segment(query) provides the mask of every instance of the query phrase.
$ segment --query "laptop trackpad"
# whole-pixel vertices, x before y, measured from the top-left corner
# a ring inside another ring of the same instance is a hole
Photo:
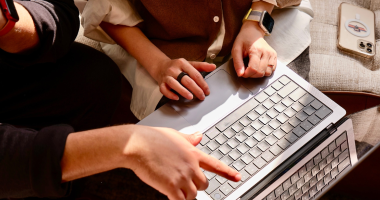
[[[207,128],[209,128],[210,124],[213,124],[225,116],[250,97],[251,92],[238,82],[236,78],[227,73],[226,71],[221,69],[207,78],[206,81],[210,89],[210,95],[206,97],[204,101],[201,101],[195,98],[194,100],[187,100],[182,98],[178,101],[171,101],[169,104],[188,122],[192,125],[197,125],[197,131],[203,131]]]

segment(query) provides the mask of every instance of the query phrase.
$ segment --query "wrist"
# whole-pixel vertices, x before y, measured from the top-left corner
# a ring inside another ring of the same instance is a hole
[[[164,68],[165,70],[166,66],[170,65],[171,59],[165,55],[157,59],[152,63],[154,63],[150,68],[146,68],[151,76],[159,83],[162,76],[161,75],[163,72],[164,74]]]
[[[246,30],[251,32],[257,37],[261,37],[262,39],[265,35],[265,33],[261,27],[260,28],[259,22],[251,21],[245,21],[243,24],[241,29],[244,30]]]

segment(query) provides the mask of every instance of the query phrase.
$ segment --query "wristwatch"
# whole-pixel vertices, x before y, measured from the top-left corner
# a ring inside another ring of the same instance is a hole
[[[265,33],[266,35],[270,35],[273,29],[274,24],[274,20],[273,19],[267,11],[258,11],[250,9],[243,19],[243,22],[248,20],[253,21],[259,22],[259,24],[262,29]]]
[[[0,0],[0,5],[3,15],[7,21],[7,22],[4,26],[0,31],[0,36],[2,36],[8,33],[15,25],[15,23],[19,21],[19,17],[13,1],[14,0]]]

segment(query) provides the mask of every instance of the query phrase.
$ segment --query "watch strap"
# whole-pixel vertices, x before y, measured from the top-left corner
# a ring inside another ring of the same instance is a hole
[[[8,19],[6,24],[4,26],[0,31],[0,37],[6,34],[14,27],[16,22]]]
[[[246,15],[243,20],[243,22],[247,20],[249,20],[259,22],[261,18],[262,14],[262,11],[259,11],[250,9]]]

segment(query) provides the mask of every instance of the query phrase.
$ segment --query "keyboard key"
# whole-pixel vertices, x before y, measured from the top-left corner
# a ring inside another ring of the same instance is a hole
[[[223,131],[234,123],[238,120],[244,115],[254,108],[259,104],[253,97],[252,99],[248,100],[248,101],[226,117],[222,120],[215,126],[219,131]]]
[[[255,131],[255,129],[253,127],[249,126],[247,126],[243,131],[247,136],[251,136]]]
[[[339,163],[339,158],[335,158],[331,163],[333,168],[335,168]]]
[[[297,112],[292,108],[287,108],[284,112],[285,115],[290,118],[291,117],[293,117]]]
[[[253,163],[257,166],[255,167],[261,168],[268,163],[260,157],[258,157],[258,158],[253,161]]]
[[[245,142],[245,144],[251,148],[255,146],[258,142],[254,139],[252,138],[248,138]]]
[[[286,133],[290,133],[288,132],[292,131],[293,127],[288,123],[285,123],[285,124],[281,126],[281,129]]]
[[[337,146],[342,144],[343,142],[347,140],[346,135],[345,133],[341,135],[336,139],[336,144]]]
[[[307,106],[308,104],[314,100],[314,96],[313,98],[310,94],[307,94],[305,95],[299,99],[299,101],[303,106]]]
[[[207,189],[204,191],[208,194],[210,194],[220,186],[220,183],[215,179],[213,179],[209,181],[209,185]]]
[[[221,145],[225,143],[227,140],[227,139],[224,135],[220,135],[216,137],[215,140],[215,141]]]
[[[261,142],[256,146],[262,151],[266,151],[270,146],[267,142],[263,141]]]
[[[297,118],[301,121],[305,121],[309,116],[305,113],[302,111],[297,114],[296,115]]]
[[[274,157],[274,155],[269,151],[264,152],[261,156],[266,162],[267,162],[271,161]]]
[[[294,143],[298,138],[295,134],[291,133],[290,133],[286,135],[285,134],[285,138],[291,143]]]
[[[278,105],[277,103],[274,107],[274,109],[280,113],[282,113],[287,107],[280,103]]]
[[[223,184],[219,189],[224,195],[228,195],[232,190],[233,192],[233,188],[227,183]]]
[[[228,141],[227,144],[232,148],[234,148],[239,145],[239,141],[238,143],[235,139],[232,139]]]
[[[259,115],[261,115],[267,111],[267,110],[264,106],[260,105],[254,109]]]
[[[277,120],[283,124],[290,118],[286,116],[286,115],[282,113],[277,116]]]
[[[276,91],[273,87],[269,87],[265,89],[264,91],[268,96],[272,96],[275,92],[276,94]]]
[[[219,151],[215,151],[209,155],[211,155],[211,156],[219,160],[219,159],[223,157],[223,156]]]
[[[223,145],[219,148],[219,151],[225,155],[232,150],[231,149],[229,146],[230,145],[225,144]]]
[[[266,124],[272,119],[267,115],[266,114],[262,116],[261,116],[258,118],[261,123]]]
[[[231,165],[238,171],[241,171],[245,166],[245,165],[242,161],[238,160],[236,161]]]
[[[319,164],[320,169],[323,169],[327,164],[326,159],[323,159]]]
[[[288,96],[294,101],[296,101],[304,95],[306,94],[306,91],[301,88],[298,88]]]
[[[284,190],[288,190],[292,184],[291,183],[290,179],[287,179],[287,180],[283,182],[283,188]]]
[[[284,200],[286,200],[289,196],[290,198],[290,195],[288,191],[286,191],[281,195],[281,199]]]
[[[318,124],[320,121],[320,120],[315,114],[309,117],[308,118],[307,120],[314,125]]]
[[[241,176],[241,181],[243,182],[250,178],[250,176],[247,172],[243,170],[243,171],[240,172]]]
[[[279,114],[274,108],[273,108],[269,110],[266,114],[273,119],[274,118]]]
[[[275,200],[276,198],[274,191],[270,193],[266,198],[266,200]]]
[[[313,126],[310,122],[306,121],[300,123],[302,124],[300,125],[303,129],[307,131],[311,129]]]
[[[289,194],[292,195],[298,190],[297,185],[295,184],[289,187]]]
[[[319,154],[318,154],[313,158],[314,160],[314,164],[316,165],[320,164],[319,163],[322,159],[321,155]]]
[[[281,126],[281,123],[277,121],[279,120],[271,120],[273,121],[269,122],[269,124],[268,124],[271,128],[276,129]]]
[[[294,184],[300,179],[298,172],[297,172],[291,176],[291,183]]]
[[[211,152],[211,150],[209,148],[205,147],[201,148],[200,150],[206,154],[210,154]]]
[[[331,113],[331,110],[325,106],[323,106],[315,113],[316,115],[317,116],[321,119],[325,118],[325,117]]]
[[[271,85],[274,89],[278,91],[279,90],[284,86],[283,84],[278,81],[275,82]]]
[[[234,188],[235,190],[242,182],[241,181],[237,182],[232,181],[228,181],[228,184]]]
[[[219,190],[217,190],[215,191],[210,195],[213,200],[219,200],[225,197],[224,196]]]
[[[282,185],[279,186],[275,189],[275,193],[276,197],[280,196],[284,190],[283,189]]]
[[[293,131],[293,133],[299,137],[300,137],[307,132],[302,128],[300,127],[296,127]]]
[[[311,189],[309,191],[310,197],[313,197],[318,191],[316,187],[317,186],[315,186],[311,187]]]
[[[306,169],[307,171],[311,171],[311,169],[315,166],[314,163],[313,159],[311,159],[306,165]]]
[[[293,82],[290,82],[290,83],[286,85],[281,89],[278,92],[279,95],[283,98],[284,98],[296,89],[299,87]]]
[[[307,182],[302,186],[301,190],[302,188],[303,193],[305,193],[309,190],[310,186],[310,184],[311,183]]]
[[[300,199],[302,197],[302,193],[303,194],[301,189],[300,189],[294,193],[295,200],[296,199]]]
[[[337,157],[341,152],[340,146],[339,146],[334,150],[333,154],[334,152],[334,157]]]
[[[225,156],[221,159],[220,160],[220,161],[227,165],[230,165],[233,161],[229,156]]]
[[[326,158],[329,153],[328,148],[327,146],[326,148],[325,148],[321,151],[321,155],[322,159]]]
[[[350,165],[350,160],[348,156],[347,158],[338,165],[338,168],[339,172],[342,172],[346,167]]]
[[[206,145],[210,140],[207,136],[203,135],[202,138],[201,142],[199,143],[203,146]]]
[[[284,150],[291,144],[284,138],[278,141],[280,142],[276,143]]]
[[[323,104],[317,100],[314,100],[310,105],[315,109],[317,110],[321,107],[322,107]]]
[[[208,130],[205,134],[209,139],[212,139],[216,137],[220,132],[214,127],[212,127],[212,128]]]
[[[254,133],[253,136],[257,141],[262,141],[265,137],[266,136],[262,133],[258,131],[259,132]]]
[[[300,179],[297,183],[297,188],[300,189],[305,183],[305,182],[304,178],[300,178]]]
[[[245,171],[246,171],[251,175],[252,175],[258,171],[258,168],[252,163],[251,163],[247,165],[245,169]]]
[[[330,174],[327,174],[324,178],[324,183],[327,185],[332,179],[333,170],[334,171],[336,170],[333,169],[330,176]],[[337,174],[334,176],[335,177]]]
[[[242,155],[238,152],[239,151],[235,149],[233,150],[228,154],[233,160],[236,160]]]
[[[298,102],[294,103],[291,107],[293,109],[298,112],[304,108],[304,106]]]
[[[260,116],[257,112],[253,111],[252,111],[248,113],[247,116],[251,121],[252,119],[252,121],[256,119]]]
[[[273,145],[278,141],[276,140],[278,140],[275,136],[272,135],[268,136],[265,140],[266,142],[272,146]]]
[[[283,104],[287,107],[291,106],[294,102],[293,100],[292,100],[288,97],[284,98],[281,102]]]
[[[243,133],[237,133],[235,139],[236,139],[240,142],[242,142],[247,139],[247,136]]]
[[[241,132],[239,131],[243,130],[244,126],[243,126],[239,123],[238,122],[234,124],[234,126],[233,124],[231,128],[236,132]]]
[[[270,150],[275,156],[279,155],[280,154],[282,150],[278,145],[275,145],[271,147]]]
[[[249,149],[245,144],[240,144],[237,148],[238,151],[242,154],[246,153]]]
[[[269,99],[267,99],[263,104],[263,106],[267,109],[268,109],[272,108],[275,104]]]
[[[259,120],[255,120],[257,121],[254,121],[251,125],[255,130],[259,130],[263,125]]]
[[[326,158],[327,163],[331,163],[334,158],[334,157],[333,153],[330,153]]]
[[[249,154],[256,158],[260,155],[261,155],[262,151],[256,147],[252,148],[249,152]]]
[[[210,141],[207,145],[208,148],[213,151],[219,147],[221,145],[218,144],[214,141]]]
[[[329,152],[333,152],[335,150],[336,146],[335,141],[333,141],[333,142],[329,144]]]
[[[268,135],[272,133],[273,131],[273,129],[268,125],[264,126],[261,130],[261,132],[262,132],[266,135]]]
[[[343,151],[348,148],[348,146],[347,141],[346,141],[342,143],[341,146],[341,150]]]
[[[281,98],[278,94],[273,95],[271,98],[270,96],[270,100],[272,100],[275,104],[276,102],[276,104],[282,100],[282,96]]]
[[[321,170],[321,171],[317,173],[317,179],[319,182],[322,178],[323,180],[324,174],[325,176],[324,170]]]
[[[306,106],[303,111],[310,116],[311,115],[316,111],[314,108],[309,105],[310,106]]]
[[[301,167],[298,171],[300,177],[302,177],[307,173],[306,168],[304,165],[303,167]]]
[[[216,174],[208,171],[204,171],[204,175],[205,175],[207,179],[211,180],[212,178],[216,176]]]
[[[338,173],[338,168],[336,167],[331,170],[331,174],[330,179],[333,178],[334,178],[338,175],[339,171]],[[328,182],[327,183],[325,179],[325,184],[329,183]],[[326,177],[325,178],[326,180]]]
[[[265,101],[269,96],[264,92],[261,92],[255,96],[255,99],[259,102],[261,103]]]
[[[242,156],[241,159],[245,164],[248,164],[253,161],[253,158],[248,154],[246,154]]]
[[[277,137],[279,139],[281,139],[286,133],[280,129],[276,129],[278,130],[274,131],[273,135]]]
[[[317,184],[316,186],[318,191],[320,191],[325,185],[323,180],[320,180]]]
[[[278,80],[284,85],[288,84],[290,81],[290,80],[287,76],[283,76]]]
[[[217,175],[215,179],[221,184],[225,183],[227,180],[226,178],[222,177]],[[222,186],[221,185],[221,187],[222,187]]]
[[[235,136],[236,132],[230,128],[226,130],[222,133],[228,138],[233,138],[231,137]]]
[[[239,121],[241,125],[245,126],[245,127],[249,125],[251,122],[252,121],[248,118],[246,117],[242,117],[244,118],[240,119],[240,121]]]
[[[314,176],[310,181],[310,187],[314,186],[317,182],[317,178]]]

